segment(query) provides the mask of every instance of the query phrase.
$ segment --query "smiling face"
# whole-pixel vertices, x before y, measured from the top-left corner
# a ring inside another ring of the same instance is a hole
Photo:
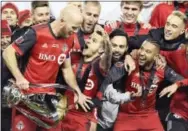
[[[124,56],[126,51],[127,51],[128,47],[127,43],[127,39],[123,36],[115,36],[111,39],[112,47],[112,57],[114,61],[118,61]]]
[[[50,21],[50,8],[48,6],[44,6],[42,7],[36,7],[33,11],[33,15],[32,13],[33,19],[34,24],[37,24],[46,23]]]
[[[148,41],[144,41],[144,42],[140,48],[138,52],[139,52],[138,62],[141,67],[149,66],[150,65],[154,62],[155,58],[156,57],[157,57],[159,52],[159,48],[155,45]]]
[[[185,27],[185,25],[182,19],[181,20],[178,16],[172,15],[170,15],[167,19],[164,30],[164,36],[165,40],[173,40],[177,38],[184,33]]]
[[[7,20],[10,26],[16,26],[18,20],[17,17],[16,13],[13,9],[9,8],[6,8],[2,10],[2,20]]]
[[[97,23],[99,18],[100,12],[100,6],[98,5],[93,4],[92,2],[89,2],[84,5],[83,14],[84,20],[82,24],[82,31],[85,33],[92,33],[94,30],[95,26]]]
[[[125,3],[121,6],[121,10],[123,15],[124,20],[123,21],[128,24],[132,24],[136,23],[137,19],[138,16],[141,10],[140,4],[135,2],[131,2],[129,3]]]

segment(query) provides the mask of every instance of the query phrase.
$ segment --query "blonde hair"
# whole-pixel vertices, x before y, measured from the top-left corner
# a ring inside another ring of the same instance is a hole
[[[180,11],[174,11],[170,14],[173,16],[176,16],[182,20],[185,25],[187,24],[187,19],[188,19],[186,15]]]

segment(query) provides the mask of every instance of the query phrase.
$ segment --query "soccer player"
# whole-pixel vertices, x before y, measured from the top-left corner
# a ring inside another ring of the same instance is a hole
[[[103,77],[110,67],[111,59],[111,44],[109,43],[108,36],[104,31],[103,29],[100,30],[96,29],[90,36],[86,41],[86,44],[84,49],[83,50],[82,54],[78,54],[78,53],[71,57],[73,58],[78,57],[80,58],[77,58],[79,61],[73,65],[73,69],[76,75],[79,86],[81,90],[85,95],[89,97],[95,102],[94,98],[96,97],[99,88],[102,80],[99,78]],[[82,131],[95,130],[97,121],[95,115],[96,117],[96,109],[92,109],[88,112],[85,112],[81,109],[76,110],[74,109],[69,111],[67,115],[63,121],[62,129],[66,131],[69,130],[69,131],[73,131],[77,130],[78,131]],[[71,97],[72,97],[70,93],[69,95]],[[74,123],[73,125],[70,123]]]
[[[142,89],[142,96],[139,98],[137,98],[133,101],[125,104],[121,104],[120,106],[120,110],[118,114],[117,119],[114,126],[114,130],[120,131],[131,130],[150,130],[163,131],[163,128],[160,122],[158,114],[156,110],[155,109],[155,104],[156,98],[155,100],[156,91],[160,82],[164,80],[165,78],[172,82],[177,82],[172,86],[181,86],[182,82],[178,80],[183,80],[183,77],[182,77],[176,73],[170,68],[166,67],[165,69],[163,68],[156,68],[155,60],[158,56],[160,48],[158,44],[154,41],[153,41],[149,39],[145,41],[144,42],[139,50],[139,56],[137,60],[135,61],[136,63],[136,70],[131,73],[131,74],[125,82],[125,91],[131,91],[129,92],[136,91],[141,87]],[[115,81],[119,79],[126,74],[123,66],[120,68],[115,67],[111,69],[111,70],[108,77],[107,76],[107,81]],[[104,82],[103,86],[104,88],[107,86],[108,82]]]
[[[158,42],[160,46],[160,49],[164,51],[174,51],[180,48],[180,45],[186,41],[185,32],[186,27],[187,23],[187,18],[185,14],[179,11],[173,11],[168,17],[164,28],[155,29],[150,31],[150,36]],[[166,116],[169,111],[169,106],[168,106],[170,103],[169,98],[164,97],[160,99],[157,99],[156,109],[159,111],[160,117],[162,121],[164,126],[166,125],[165,120]],[[170,86],[168,82],[164,82],[161,86],[162,87]],[[157,91],[160,92],[162,88],[161,88]],[[158,95],[157,96],[158,98]]]
[[[96,1],[85,1],[83,7],[83,18],[84,18],[81,28],[75,36],[74,39],[74,44],[73,49],[74,53],[76,51],[82,51],[84,48],[85,44],[85,40],[88,39],[89,36],[93,33],[98,21],[101,9],[101,7],[100,2]]]
[[[50,20],[50,11],[49,2],[47,1],[32,1],[31,4],[31,10],[33,19],[33,23],[34,25],[37,24],[44,23],[48,23]]]
[[[131,39],[130,42],[129,47],[132,49],[138,48],[137,49],[141,46],[140,42],[141,43],[146,39],[151,37],[153,39],[160,45],[160,49],[163,50],[167,51],[172,50],[177,50],[182,43],[185,43],[186,38],[185,35],[185,31],[187,23],[187,19],[186,15],[179,11],[174,11],[169,15],[165,24],[164,28],[153,29],[149,32],[148,36],[141,36],[136,39]]]
[[[79,103],[81,107],[85,109],[87,105],[86,101],[90,102],[88,98],[80,92],[74,75],[72,69],[69,57],[68,55],[72,45],[72,41],[68,37],[79,29],[83,20],[83,18],[78,8],[71,6],[66,6],[60,13],[60,17],[52,23],[48,24],[43,24],[37,25],[31,28],[22,36],[17,39],[9,46],[7,48],[3,53],[3,57],[9,69],[15,78],[16,83],[17,87],[23,91],[21,92],[28,94],[32,93],[55,92],[55,90],[51,88],[33,88],[29,87],[29,83],[55,83],[57,75],[59,68],[61,68],[64,78],[68,85],[76,90],[79,95],[78,103]],[[21,114],[16,114],[13,119],[13,123],[12,127],[13,131],[23,130],[24,131],[35,131],[37,126],[30,120]],[[19,70],[17,63],[16,56],[24,57],[29,56],[25,64],[25,68],[23,70]],[[61,122],[55,127],[49,130],[61,131]]]
[[[98,20],[100,12],[101,6],[99,2],[97,1],[85,1],[83,6],[83,10],[82,15],[83,13],[83,19],[84,19],[82,24],[81,27],[77,33],[73,35],[74,42],[70,56],[75,55],[73,54],[78,54],[82,53],[83,49],[85,45],[85,41],[93,32]],[[79,57],[74,57],[76,58],[72,58],[71,63],[73,66],[76,62],[76,65],[79,61],[80,60]],[[63,83],[65,82],[61,80],[63,79],[61,73],[61,72],[58,73],[58,77],[57,79],[58,83]],[[90,24],[90,29],[87,29],[86,24]]]
[[[118,21],[112,24],[105,26],[105,30],[109,33],[110,33],[116,28],[120,28],[125,32],[129,35],[127,36],[133,36],[147,34],[149,30],[150,27],[144,27],[144,24],[139,23],[137,20],[138,16],[142,9],[143,5],[142,6],[142,1],[126,1],[122,0],[121,3],[122,19],[121,23],[120,21]]]
[[[167,130],[170,131],[184,131],[188,130],[188,111],[187,113],[188,107],[188,88],[187,90],[188,85],[188,44],[184,44],[185,48],[179,49],[181,50],[171,51],[161,51],[161,54],[165,56],[166,59],[168,64],[177,72],[186,78],[185,81],[187,81],[187,82],[186,86],[178,88],[170,86],[166,88],[161,91],[160,96],[161,97],[167,94],[168,94],[168,98],[169,97],[173,94],[170,106],[170,112],[168,116],[167,117],[168,122],[167,126]]]

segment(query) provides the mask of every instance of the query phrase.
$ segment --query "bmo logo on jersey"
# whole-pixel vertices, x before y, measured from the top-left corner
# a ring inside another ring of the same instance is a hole
[[[65,61],[66,57],[66,55],[65,54],[61,54],[57,57],[59,58],[56,57],[57,56],[48,54],[39,53],[39,57],[37,57],[41,60],[50,61],[56,61],[56,59],[57,58],[58,65],[59,64],[60,65]]]
[[[142,88],[141,85],[135,82],[131,82],[131,87],[135,88],[136,89]]]
[[[55,61],[56,60],[56,56],[55,55],[51,55],[40,53],[39,54],[39,58],[40,60],[51,61]]]

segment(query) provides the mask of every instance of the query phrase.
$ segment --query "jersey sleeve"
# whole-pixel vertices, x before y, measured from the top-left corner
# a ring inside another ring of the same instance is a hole
[[[37,38],[36,37],[36,32],[31,28],[27,30],[23,35],[19,37],[14,41],[13,42],[12,47],[13,45],[13,48],[17,51],[15,52],[21,56],[25,54],[27,52],[33,47],[36,42]]]
[[[188,78],[177,82],[175,83],[179,86],[177,87],[184,87],[184,86],[188,87]]]
[[[165,68],[164,75],[165,79],[169,81],[170,82],[174,83],[180,81],[184,79],[184,77],[183,77],[177,73],[171,68],[168,66]]]

